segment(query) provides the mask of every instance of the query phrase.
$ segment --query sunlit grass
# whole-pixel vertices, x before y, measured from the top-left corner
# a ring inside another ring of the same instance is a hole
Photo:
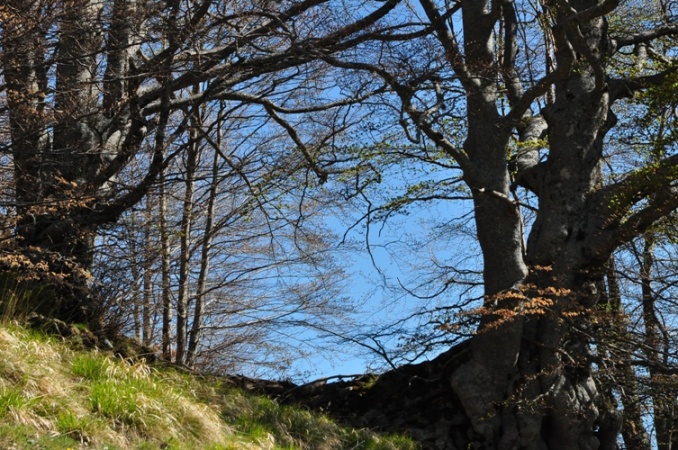
[[[406,438],[380,435],[364,430],[343,427],[326,417],[297,407],[283,406],[268,398],[251,395],[229,387],[218,378],[197,377],[171,368],[155,368],[144,363],[124,360],[99,352],[74,350],[67,342],[13,325],[5,324],[0,329],[0,449],[63,449],[151,450],[246,450],[250,449],[294,450],[364,449],[369,450],[414,449],[415,445]]]

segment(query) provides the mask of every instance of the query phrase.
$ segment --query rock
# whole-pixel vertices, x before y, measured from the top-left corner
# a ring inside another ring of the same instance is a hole
[[[432,360],[418,364],[406,365],[378,376],[370,374],[334,382],[319,380],[300,386],[289,382],[274,382],[236,377],[229,378],[238,386],[274,397],[282,403],[296,403],[318,410],[354,427],[366,427],[382,431],[406,434],[419,442],[423,449],[440,450],[465,449],[471,424],[463,409],[459,398],[451,386],[452,373],[463,363],[468,362],[468,344],[462,343]]]

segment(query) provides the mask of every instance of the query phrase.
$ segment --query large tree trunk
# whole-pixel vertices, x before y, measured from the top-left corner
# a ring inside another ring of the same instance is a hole
[[[477,84],[481,87],[468,98],[468,138],[465,149],[471,162],[471,169],[465,169],[465,178],[473,192],[478,239],[483,251],[486,306],[481,326],[470,345],[470,359],[451,373],[452,386],[472,426],[468,442],[476,448],[495,449],[614,449],[621,424],[614,402],[600,391],[592,374],[585,309],[595,307],[599,299],[606,259],[592,257],[597,223],[587,220],[591,215],[588,197],[601,182],[600,171],[603,137],[614,121],[607,92],[596,75],[595,60],[605,55],[606,25],[603,19],[595,19],[580,27],[590,59],[565,51],[559,53],[559,68],[572,68],[555,86],[555,101],[542,112],[548,128],[549,156],[529,186],[539,197],[539,209],[523,255],[521,222],[517,205],[510,201],[509,174],[506,165],[507,137],[496,114],[496,93],[492,92],[491,82],[497,75],[482,73]],[[473,23],[465,31],[466,58],[486,71],[491,67],[491,29]],[[490,10],[481,2],[464,2],[461,8]],[[556,30],[556,41],[566,42],[571,31]],[[470,11],[464,17],[481,17],[481,13]]]
[[[2,60],[4,80],[7,85],[7,104],[9,111],[9,124],[15,173],[16,200],[19,206],[19,230],[25,230],[31,222],[25,210],[40,203],[46,194],[45,182],[47,154],[50,148],[50,140],[45,126],[47,122],[46,99],[47,75],[44,71],[47,45],[39,27],[41,13],[37,5],[30,6],[30,2],[23,0],[11,0],[7,6],[18,12],[5,18]]]
[[[90,0],[78,0],[43,9],[35,1],[13,0],[6,5],[9,21],[3,25],[3,75],[8,87],[8,100],[17,205],[16,250],[25,257],[25,267],[33,274],[29,289],[36,286],[35,277],[41,278],[37,285],[48,286],[51,293],[49,305],[41,305],[40,311],[65,320],[90,323],[99,327],[102,312],[92,297],[88,274],[92,261],[94,238],[97,225],[84,218],[95,202],[102,184],[93,182],[101,170],[106,154],[113,154],[119,149],[105,140],[109,133],[116,134],[118,141],[121,134],[110,127],[104,130],[105,121],[99,103],[100,86],[97,81],[103,32],[100,18],[104,4]],[[46,58],[55,54],[56,68],[53,87],[48,84],[50,66],[54,63]],[[59,42],[54,52],[55,44],[46,30],[56,30]],[[53,110],[47,107],[48,95],[53,89]],[[124,59],[130,50],[118,48],[118,54]]]
[[[51,287],[50,305],[26,305],[66,320],[98,324],[99,311],[91,302],[87,271],[92,261],[93,227],[73,219],[70,212],[87,206],[89,201],[82,188],[88,173],[93,167],[87,159],[98,152],[99,142],[94,126],[97,120],[97,85],[93,82],[97,68],[96,56],[101,44],[98,18],[102,5],[97,2],[65,3],[60,16],[46,16],[35,2],[16,0],[8,4],[10,21],[3,26],[3,62],[4,76],[9,88],[8,101],[14,165],[14,178],[17,202],[17,244],[19,252],[26,258],[26,268]],[[45,30],[51,27],[57,28],[61,39],[57,54],[55,108],[54,117],[48,118],[44,103],[49,92],[46,55],[49,50]],[[53,143],[49,138],[48,125],[52,125]]]

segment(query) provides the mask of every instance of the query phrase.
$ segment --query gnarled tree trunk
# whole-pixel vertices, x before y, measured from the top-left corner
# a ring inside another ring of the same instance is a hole
[[[377,73],[397,94],[412,123],[408,123],[456,161],[473,196],[476,231],[483,256],[485,303],[478,332],[462,350],[452,350],[432,364],[440,371],[428,387],[449,397],[440,401],[457,409],[450,421],[436,420],[438,441],[433,448],[534,449],[615,449],[622,422],[614,397],[596,379],[593,367],[595,345],[589,316],[603,297],[605,269],[613,251],[678,206],[674,175],[678,156],[669,157],[656,164],[651,176],[633,171],[621,181],[605,183],[602,176],[604,138],[617,121],[611,109],[614,102],[650,85],[657,85],[670,71],[642,79],[614,80],[606,71],[606,65],[618,48],[651,39],[656,35],[649,33],[610,39],[606,17],[618,4],[585,0],[546,2],[535,33],[544,32],[543,45],[547,52],[543,75],[535,79],[523,76],[531,70],[521,65],[517,47],[520,25],[514,1],[467,0],[452,5],[432,0],[419,0],[439,46],[421,70],[404,81],[402,72],[383,65],[333,59],[334,64]],[[450,117],[446,112],[446,89],[464,91],[463,101],[449,93],[451,100],[465,107],[466,138],[462,149],[455,145],[457,136],[449,136]],[[525,246],[519,202],[512,200],[512,190],[520,185],[538,197],[538,208]],[[644,199],[650,202],[636,213],[631,209]],[[428,74],[431,66],[440,67],[440,77]],[[501,44],[495,41],[498,29],[504,32]],[[661,190],[661,198],[650,197],[654,190]],[[430,407],[444,415],[444,407]],[[520,142],[512,147],[514,134]],[[664,33],[676,32],[669,26]]]

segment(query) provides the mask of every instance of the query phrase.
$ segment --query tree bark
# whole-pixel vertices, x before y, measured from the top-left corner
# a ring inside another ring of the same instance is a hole
[[[177,304],[176,327],[177,336],[175,362],[179,364],[185,364],[188,344],[188,317],[190,290],[190,264],[192,256],[191,238],[194,209],[194,193],[195,175],[197,168],[199,145],[196,139],[196,133],[192,132],[185,162],[185,168],[184,193],[181,224],[179,264],[179,274]],[[194,126],[199,125],[194,122]]]
[[[468,137],[464,149],[471,163],[464,171],[466,180],[474,195],[477,236],[483,251],[486,311],[477,335],[472,338],[470,360],[452,373],[452,385],[472,425],[471,443],[479,448],[568,450],[575,449],[614,449],[622,421],[614,401],[601,391],[592,373],[587,320],[582,311],[595,307],[600,298],[606,260],[592,258],[596,227],[586,219],[592,216],[588,197],[601,184],[600,168],[604,135],[614,123],[608,94],[598,75],[598,65],[606,53],[606,22],[600,17],[579,26],[581,55],[563,48],[558,54],[558,65],[563,72],[555,85],[555,101],[542,111],[548,130],[549,154],[530,186],[538,196],[539,208],[525,250],[522,246],[522,229],[518,207],[510,199],[510,179],[506,160],[507,132],[496,112],[497,95],[492,81],[498,78],[492,59],[491,24],[483,30],[483,24],[492,15],[492,7],[482,0],[462,3],[467,22],[464,33],[465,53],[469,68],[477,74],[468,96]],[[554,29],[557,43],[564,44],[574,39],[575,29]],[[519,313],[532,307],[535,300],[547,301],[548,307],[535,313]],[[592,2],[573,3],[580,10],[587,8]]]
[[[158,253],[153,244],[151,228],[154,223],[152,215],[153,209],[153,196],[149,193],[146,199],[146,208],[144,218],[143,234],[144,238],[144,253],[142,270],[143,274],[142,311],[142,343],[147,346],[150,346],[153,340],[156,322],[155,318],[157,309],[153,301],[153,261],[157,260],[156,256]]]
[[[96,55],[101,46],[98,16],[102,5],[98,2],[84,1],[65,9],[61,15],[46,14],[36,2],[16,0],[8,3],[8,21],[3,26],[3,45],[2,62],[4,79],[7,84],[10,127],[14,165],[14,177],[17,206],[16,242],[18,249],[30,262],[28,267],[52,292],[52,304],[42,306],[40,312],[70,321],[88,323],[99,329],[101,311],[91,302],[88,270],[92,261],[93,229],[69,214],[86,204],[81,187],[82,175],[92,167],[88,156],[99,145],[92,125],[96,122],[96,85],[93,81],[96,64]],[[57,112],[48,117],[47,96],[49,91],[47,54],[50,50],[44,30],[51,27],[58,30],[62,44],[56,55],[56,92],[54,99]],[[53,132],[51,141],[48,124]],[[40,262],[47,263],[47,267],[40,266]]]
[[[207,291],[207,281],[210,268],[210,262],[212,246],[212,239],[214,231],[214,220],[218,193],[218,189],[220,182],[219,171],[220,163],[219,165],[220,157],[218,150],[214,149],[211,174],[211,180],[208,197],[208,202],[205,214],[205,223],[202,235],[200,263],[200,267],[199,272],[194,299],[193,312],[193,318],[189,338],[187,356],[187,366],[192,367],[195,363],[201,338],[204,317],[203,317]],[[220,119],[217,122],[217,135],[215,144],[220,150],[222,143],[222,125]]]
[[[171,299],[171,253],[170,238],[168,230],[167,203],[167,196],[164,172],[160,174],[158,199],[159,207],[159,216],[161,256],[161,287],[162,309],[162,357],[167,361],[172,361],[172,313],[173,309]]]

